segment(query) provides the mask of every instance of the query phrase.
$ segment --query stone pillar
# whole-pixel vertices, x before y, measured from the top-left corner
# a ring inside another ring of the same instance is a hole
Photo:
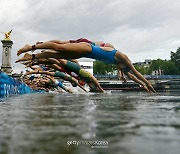
[[[1,41],[3,45],[2,60],[2,62],[1,71],[9,75],[12,75],[12,70],[13,72],[11,65],[11,52],[13,41],[9,40],[4,40],[6,39],[2,40]]]

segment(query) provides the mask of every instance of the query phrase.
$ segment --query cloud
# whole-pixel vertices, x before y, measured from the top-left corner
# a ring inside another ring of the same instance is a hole
[[[15,64],[14,61],[18,58],[16,55],[17,50],[26,44],[33,44],[37,41],[44,41],[54,39],[59,39],[63,40],[74,39],[84,37],[97,41],[102,41],[111,42],[119,50],[127,54],[133,62],[138,61],[142,61],[145,59],[155,59],[159,58],[166,59],[170,59],[170,51],[174,51],[179,47],[180,37],[180,30],[179,32],[180,22],[179,18],[180,10],[180,0],[160,0],[156,1],[148,0],[111,0],[113,1],[105,0],[52,0],[37,0],[0,0],[0,4],[1,8],[0,13],[0,31],[6,31],[13,29],[12,35],[11,37],[14,42],[12,52],[12,64],[16,70],[20,70],[24,67],[19,64]],[[1,40],[4,36],[1,32]],[[0,55],[0,65],[1,63],[1,53]]]

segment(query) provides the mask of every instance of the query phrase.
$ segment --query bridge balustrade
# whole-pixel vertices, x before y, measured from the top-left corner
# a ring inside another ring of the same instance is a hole
[[[180,79],[180,75],[144,75],[144,77],[150,80],[152,79],[153,80],[170,79]],[[118,76],[117,75],[107,74],[94,74],[94,76],[98,79],[118,79]]]

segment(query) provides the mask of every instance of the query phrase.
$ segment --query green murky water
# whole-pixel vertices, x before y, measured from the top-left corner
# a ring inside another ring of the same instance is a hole
[[[0,104],[0,153],[17,154],[94,154],[98,153],[117,154],[179,154],[180,136],[180,96],[178,92],[174,93],[160,93],[152,94],[136,92],[120,93],[92,94],[33,94],[10,97],[5,99],[1,99]]]

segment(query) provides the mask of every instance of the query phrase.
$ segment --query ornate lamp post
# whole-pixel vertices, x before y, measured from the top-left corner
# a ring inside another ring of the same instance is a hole
[[[2,60],[2,62],[1,71],[9,75],[12,75],[11,59],[11,51],[13,43],[13,41],[11,41],[10,37],[12,30],[10,31],[6,33],[5,32],[5,36],[4,40],[1,40],[1,41],[3,45]]]

